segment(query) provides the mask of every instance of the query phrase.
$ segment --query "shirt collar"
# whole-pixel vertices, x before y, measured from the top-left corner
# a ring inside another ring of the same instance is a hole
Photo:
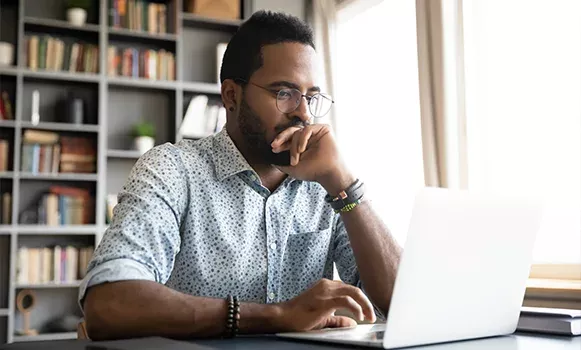
[[[260,184],[260,180],[257,174],[238,149],[228,134],[225,127],[222,130],[213,136],[213,145],[214,147],[213,158],[216,175],[218,180],[221,181],[232,176],[245,172],[250,172],[255,175]],[[295,178],[288,176],[283,182],[284,185],[288,185],[296,180]]]
[[[240,152],[228,134],[225,127],[220,132],[214,135],[213,140],[213,144],[214,148],[213,157],[216,175],[219,181],[222,181],[227,178],[245,171],[250,171],[255,173],[253,169]]]

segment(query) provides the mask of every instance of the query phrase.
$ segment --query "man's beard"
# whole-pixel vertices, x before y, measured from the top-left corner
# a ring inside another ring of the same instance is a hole
[[[248,148],[252,155],[260,157],[265,163],[274,165],[285,166],[290,165],[290,151],[284,151],[276,154],[272,150],[271,143],[266,138],[266,131],[258,115],[254,113],[243,97],[240,108],[239,121],[239,128]],[[274,131],[278,134],[289,127],[306,124],[296,117],[289,124],[276,126]]]

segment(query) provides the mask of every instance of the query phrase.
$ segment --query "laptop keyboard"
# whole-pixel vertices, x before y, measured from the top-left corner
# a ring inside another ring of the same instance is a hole
[[[324,335],[325,338],[336,339],[345,339],[363,341],[379,341],[383,340],[385,333],[385,324],[378,324],[373,326],[367,330],[363,332],[356,330],[358,329],[340,330],[332,330],[325,334]]]

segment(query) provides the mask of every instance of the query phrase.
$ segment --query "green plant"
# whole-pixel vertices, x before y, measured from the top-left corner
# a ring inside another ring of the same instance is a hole
[[[140,122],[134,126],[133,131],[132,133],[133,137],[141,137],[143,136],[155,138],[155,127],[152,123],[148,122]]]
[[[91,7],[91,0],[67,0],[66,4],[66,8],[68,9],[73,8],[81,8],[87,10]]]

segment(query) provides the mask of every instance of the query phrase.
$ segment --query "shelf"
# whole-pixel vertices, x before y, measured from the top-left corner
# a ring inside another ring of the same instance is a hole
[[[58,340],[77,339],[77,332],[66,332],[64,333],[53,333],[41,334],[34,336],[27,336],[15,335],[13,339],[14,342],[42,341]]]
[[[202,93],[215,94],[221,94],[221,85],[219,84],[208,83],[198,82],[183,82],[182,87],[185,92]]]
[[[8,309],[0,309],[0,316],[9,316],[10,312],[10,310]]]
[[[33,180],[71,181],[98,181],[98,174],[70,173],[40,173],[18,172],[20,179]]]
[[[41,122],[36,125],[31,122],[27,121],[23,121],[21,124],[23,128],[44,130],[61,131],[87,132],[99,132],[99,126],[91,124],[72,124],[68,123],[46,122]]]
[[[15,76],[18,74],[19,70],[16,66],[4,66],[0,65],[0,75],[11,75]]]
[[[4,224],[5,225],[0,225],[0,235],[10,235],[12,231],[13,227],[12,225],[8,225]]]
[[[36,284],[20,283],[15,284],[15,289],[47,289],[70,288],[78,288],[81,282],[80,280],[70,282],[62,282],[58,283],[54,282],[49,282]]]
[[[195,27],[199,28],[235,32],[242,23],[242,20],[218,19],[206,17],[184,12],[182,12],[181,16],[184,27]]]
[[[137,151],[133,150],[121,150],[111,149],[107,151],[107,157],[111,158],[126,159],[132,159],[137,160],[140,156],[141,158],[141,153]]]
[[[99,25],[93,24],[86,24],[83,26],[75,26],[66,21],[60,20],[39,18],[33,17],[25,17],[24,20],[25,30],[30,30],[40,32],[45,32],[52,29],[57,31],[61,34],[76,35],[78,32],[91,33],[97,36],[99,32]]]
[[[141,78],[119,77],[109,77],[108,82],[110,86],[129,87],[149,89],[164,90],[175,90],[177,87],[177,81],[161,80],[156,80]]]
[[[116,40],[123,39],[138,39],[142,40],[150,41],[177,42],[177,35],[173,34],[154,34],[147,32],[143,31],[139,31],[122,28],[113,28],[109,27],[109,35],[110,39]]]
[[[36,225],[19,225],[15,227],[18,234],[31,235],[51,235],[55,234],[70,235],[85,235],[94,234],[97,230],[96,225],[64,225],[58,226]]]
[[[76,82],[82,82],[99,83],[99,77],[97,74],[91,73],[75,72],[73,73],[65,71],[52,71],[40,70],[36,71],[28,69],[23,69],[23,76],[26,78],[44,79],[51,80],[67,81]]]
[[[5,128],[12,128],[16,127],[16,121],[12,120],[0,120],[0,127]]]
[[[0,179],[12,179],[14,175],[14,172],[9,171],[7,172],[0,172]]]

